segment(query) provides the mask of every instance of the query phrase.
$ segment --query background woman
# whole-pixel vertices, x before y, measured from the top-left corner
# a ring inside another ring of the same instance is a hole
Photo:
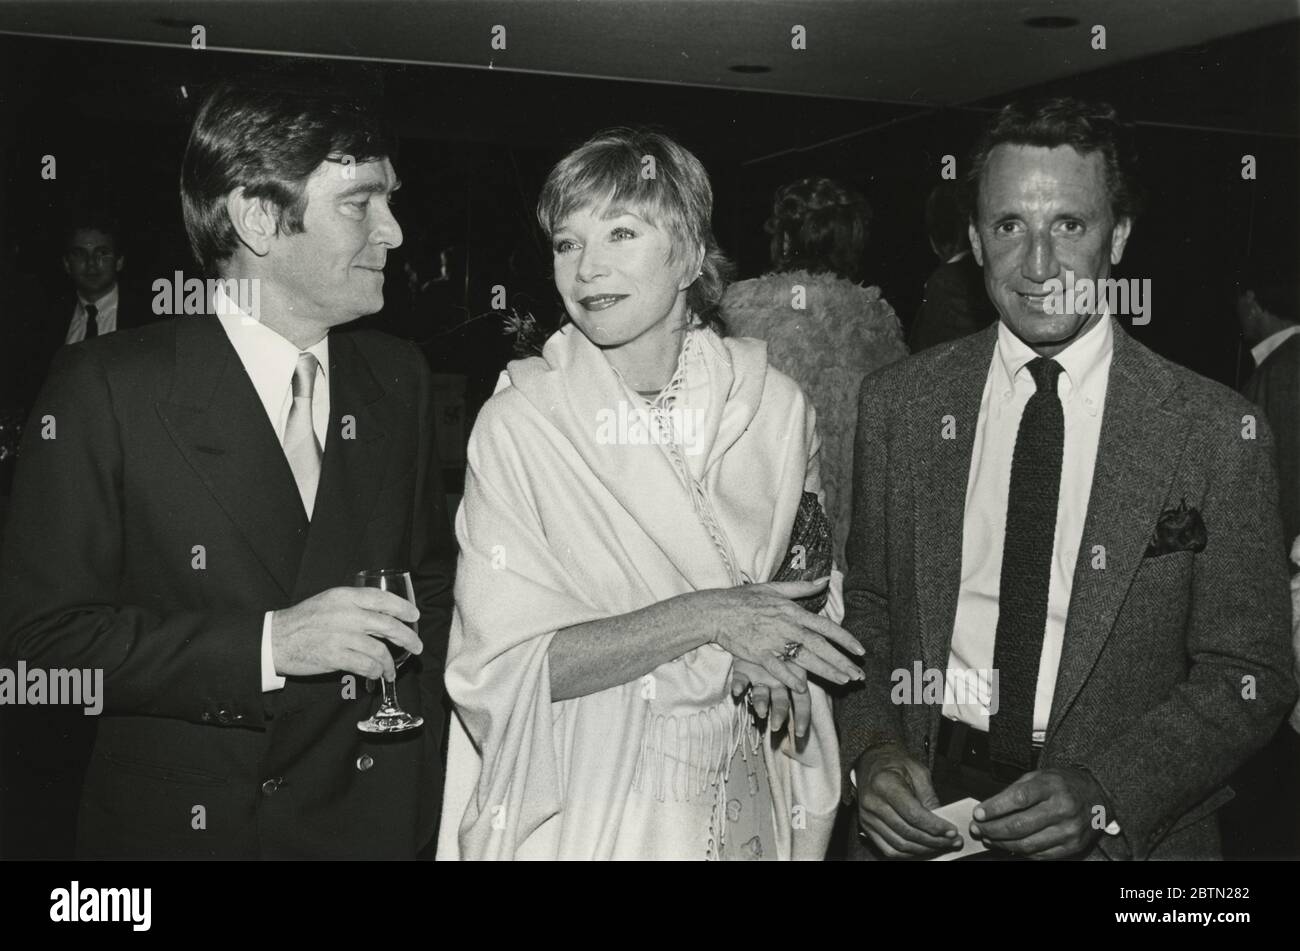
[[[850,493],[858,391],[864,375],[907,355],[899,319],[876,286],[862,286],[870,212],[863,196],[828,178],[806,178],[777,189],[766,229],[771,235],[772,273],[730,286],[720,308],[732,334],[766,340],[770,364],[795,379],[816,408],[822,444],[820,472],[835,539],[836,564],[842,568],[851,508]]]

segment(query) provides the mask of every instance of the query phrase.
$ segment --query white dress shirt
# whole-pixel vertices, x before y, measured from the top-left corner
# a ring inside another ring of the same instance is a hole
[[[1026,366],[1038,354],[1000,323],[997,342],[982,398],[974,440],[964,512],[961,580],[946,683],[957,677],[975,693],[955,696],[946,690],[943,714],[987,732],[989,725],[991,678],[999,609],[999,589],[1014,446],[1023,410],[1037,388]],[[1043,742],[1052,704],[1076,562],[1079,552],[1092,484],[1114,342],[1112,320],[1107,316],[1054,358],[1063,368],[1056,385],[1064,416],[1063,462],[1053,549],[1045,633],[1040,661],[1033,718],[1033,742]]]
[[[1268,356],[1290,337],[1300,332],[1300,325],[1295,325],[1274,333],[1251,348],[1251,351],[1256,367],[1260,366]]]
[[[97,309],[96,325],[98,334],[103,335],[115,331],[119,299],[118,285],[116,284],[97,300],[86,301],[78,293],[77,300],[64,342],[68,344],[79,342],[86,338],[88,314],[85,308],[89,305],[94,305]]]
[[[220,322],[253,385],[277,439],[282,445],[292,402],[292,382],[300,351],[297,346],[264,324],[241,311],[218,285],[212,311]],[[312,401],[313,428],[323,449],[326,443],[330,404],[328,379],[329,339],[327,335],[306,351],[316,356],[318,363]],[[261,648],[262,687],[264,691],[281,689],[286,681],[274,671],[271,631],[273,612],[267,611],[264,618]],[[301,497],[309,520],[314,512],[314,498]]]

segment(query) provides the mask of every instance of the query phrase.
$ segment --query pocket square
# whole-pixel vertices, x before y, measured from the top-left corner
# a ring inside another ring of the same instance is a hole
[[[1208,541],[1207,531],[1199,510],[1188,506],[1184,497],[1177,508],[1168,508],[1161,513],[1144,556],[1148,558],[1184,551],[1200,552],[1204,550]]]

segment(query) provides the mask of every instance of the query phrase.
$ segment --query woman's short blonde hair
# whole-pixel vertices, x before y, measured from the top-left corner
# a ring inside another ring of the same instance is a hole
[[[673,245],[670,260],[692,259],[699,248],[704,250],[700,273],[687,290],[687,304],[699,322],[723,334],[726,329],[717,310],[732,273],[732,265],[718,246],[711,229],[713,194],[708,174],[696,156],[662,132],[653,129],[619,127],[602,130],[556,164],[544,182],[537,208],[538,221],[549,239],[568,216],[585,207],[618,207],[627,209],[669,233]]]

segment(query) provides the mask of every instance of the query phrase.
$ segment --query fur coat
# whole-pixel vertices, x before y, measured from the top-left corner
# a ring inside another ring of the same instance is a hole
[[[865,375],[908,355],[899,319],[876,286],[864,287],[833,275],[796,271],[770,274],[731,285],[722,303],[722,315],[731,336],[760,338],[768,343],[768,361],[773,367],[794,379],[815,407],[822,443],[821,476],[835,541],[836,563],[842,568],[845,563],[845,545],[850,527],[853,447],[860,382]]]

